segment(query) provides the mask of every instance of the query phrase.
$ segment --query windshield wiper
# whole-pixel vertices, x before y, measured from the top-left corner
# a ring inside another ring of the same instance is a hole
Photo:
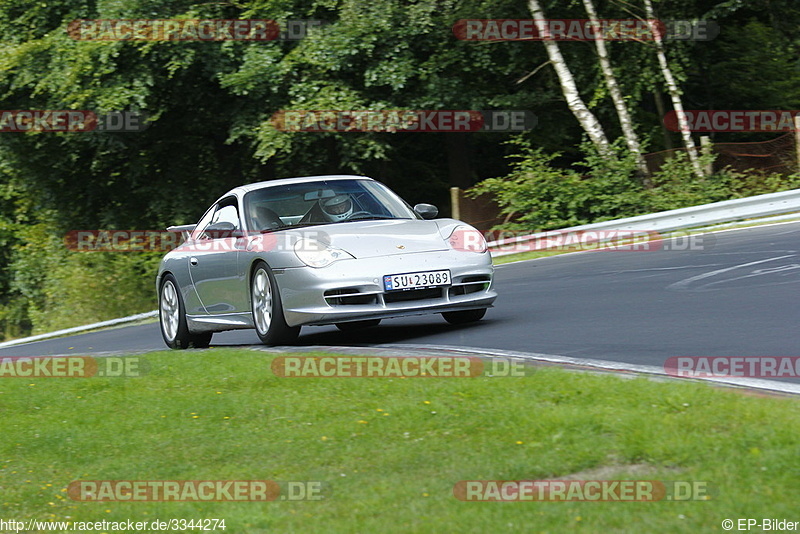
[[[377,216],[366,216],[362,217],[357,217],[348,219],[342,222],[360,221],[369,220],[391,220],[396,219],[395,217]]]
[[[327,225],[332,223],[326,222],[315,222],[311,223],[286,224],[276,228],[266,229],[261,231],[260,233],[267,233],[272,232],[289,229],[302,228],[314,226]]]

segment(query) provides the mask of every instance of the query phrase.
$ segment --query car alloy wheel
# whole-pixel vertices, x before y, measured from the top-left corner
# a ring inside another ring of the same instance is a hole
[[[208,348],[213,335],[211,332],[198,333],[192,334],[188,329],[183,302],[177,287],[177,282],[172,274],[166,274],[159,290],[159,319],[163,338],[168,347],[175,349],[185,349],[190,347],[201,348]]]
[[[258,268],[254,276],[252,293],[253,297],[253,312],[254,322],[259,335],[265,335],[268,333],[272,320],[273,307],[272,286],[266,271],[262,268]]]
[[[167,345],[174,341],[177,335],[180,318],[180,310],[177,293],[174,285],[171,280],[166,280],[162,287],[160,309],[160,317],[162,329]]]
[[[251,301],[253,321],[256,332],[262,343],[269,345],[289,344],[298,337],[301,327],[289,327],[285,321],[279,292],[270,268],[263,262],[259,262],[255,268],[251,280]]]

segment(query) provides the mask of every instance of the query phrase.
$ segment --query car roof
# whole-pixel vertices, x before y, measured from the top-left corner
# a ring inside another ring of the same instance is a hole
[[[243,185],[235,188],[223,195],[220,199],[233,195],[240,197],[248,192],[262,188],[301,183],[311,183],[320,181],[350,180],[354,179],[375,181],[369,177],[354,175],[322,175],[320,176],[312,176],[288,178],[265,181]]]

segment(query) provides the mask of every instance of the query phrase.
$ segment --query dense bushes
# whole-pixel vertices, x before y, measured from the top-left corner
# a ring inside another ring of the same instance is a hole
[[[619,141],[614,144],[612,157],[602,157],[595,153],[589,143],[581,146],[587,157],[573,168],[558,168],[552,163],[560,154],[546,154],[542,150],[532,148],[525,140],[517,139],[509,142],[518,147],[518,153],[513,156],[512,172],[508,176],[483,180],[467,193],[473,196],[487,193],[493,195],[509,222],[498,226],[496,230],[531,232],[554,229],[750,196],[796,188],[800,188],[800,173],[787,176],[755,172],[745,173],[724,169],[701,180],[695,176],[685,155],[681,154],[667,161],[660,170],[651,177],[652,187],[645,187],[643,181],[636,173],[635,161]],[[709,156],[703,156],[703,165],[710,164]]]
[[[157,306],[154,285],[160,253],[124,252],[75,252],[67,250],[61,233],[52,224],[41,222],[34,224],[17,224],[15,240],[11,247],[11,257],[8,272],[8,289],[0,306],[0,328],[4,338],[18,337],[110,319],[151,310]]]

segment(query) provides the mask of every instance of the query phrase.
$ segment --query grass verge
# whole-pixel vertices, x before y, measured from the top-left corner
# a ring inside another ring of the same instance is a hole
[[[0,378],[3,437],[0,447],[0,502],[3,519],[75,521],[225,518],[227,533],[296,532],[559,532],[572,527],[587,532],[640,530],[677,532],[716,528],[727,518],[798,518],[795,495],[800,485],[800,407],[794,398],[755,397],[700,384],[618,378],[544,367],[524,377],[311,379],[277,378],[270,371],[271,354],[241,349],[148,353],[149,374],[138,378]],[[712,488],[711,500],[678,502],[462,502],[453,496],[454,485],[461,480],[520,480],[565,478],[616,479],[705,482]],[[296,502],[81,502],[70,500],[65,489],[74,480],[248,480],[323,481],[329,489],[324,500]]]

